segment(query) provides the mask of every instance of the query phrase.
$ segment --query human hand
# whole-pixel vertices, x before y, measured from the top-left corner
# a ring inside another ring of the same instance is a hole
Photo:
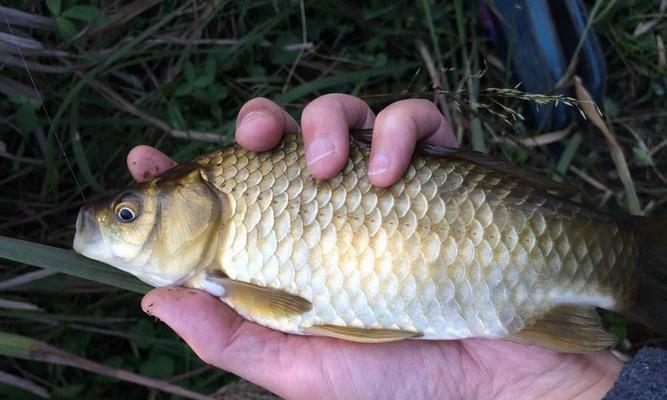
[[[181,336],[205,362],[234,373],[287,398],[454,398],[458,399],[509,398],[571,398],[592,399],[601,398],[612,386],[621,368],[621,364],[609,351],[580,355],[556,353],[545,349],[499,341],[476,339],[457,341],[406,341],[373,345],[345,342],[327,338],[288,335],[265,328],[245,320],[217,299],[197,290],[182,288],[162,288],[151,291],[142,301],[143,309],[167,324]],[[353,128],[375,128],[368,176],[373,184],[389,186],[402,175],[410,159],[417,140],[421,139],[434,144],[456,146],[450,126],[430,102],[423,100],[407,100],[392,104],[375,118],[369,107],[360,99],[344,95],[328,95],[319,98],[303,109],[302,124],[309,168],[315,177],[326,178],[336,175],[348,158],[347,130]],[[266,99],[253,99],[241,108],[237,121],[237,142],[251,151],[269,150],[279,142],[282,132],[299,130],[297,123],[280,107]],[[138,146],[128,156],[128,166],[136,180],[144,180],[175,165],[167,156],[148,146]],[[388,163],[378,162],[383,156]]]
[[[302,114],[301,123],[308,167],[313,176],[320,179],[331,178],[339,172],[348,160],[349,143],[348,136],[349,129],[374,129],[369,167],[369,178],[372,184],[385,187],[395,183],[404,173],[409,163],[417,141],[457,148],[457,142],[453,135],[451,127],[432,102],[421,99],[411,99],[395,102],[380,112],[377,117],[362,99],[343,94],[330,94],[319,97],[307,105]],[[280,142],[283,132],[299,132],[299,125],[288,113],[275,103],[265,98],[256,98],[247,102],[238,112],[235,141],[248,150],[257,152],[270,150]],[[160,168],[174,166],[173,162],[148,146],[138,146],[128,154],[128,167],[136,179],[145,179],[156,171],[145,167],[155,165]]]

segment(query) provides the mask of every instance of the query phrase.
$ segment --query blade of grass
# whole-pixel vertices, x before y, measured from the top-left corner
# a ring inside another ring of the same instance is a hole
[[[486,153],[488,150],[484,138],[481,120],[475,115],[478,109],[479,87],[479,79],[474,76],[472,70],[478,71],[479,61],[479,55],[475,38],[475,32],[472,30],[472,46],[469,50],[468,43],[468,36],[465,30],[465,15],[463,9],[463,0],[455,0],[455,8],[458,34],[463,58],[464,75],[466,78],[468,89],[469,101],[473,113],[471,117],[470,125],[471,129],[471,142],[473,150]],[[469,57],[472,56],[472,61]]]
[[[136,321],[136,318],[99,316],[52,313],[36,310],[0,310],[0,317],[27,320],[48,320],[56,322],[71,323],[80,323],[97,324],[109,327],[114,324],[121,324]]]
[[[597,0],[591,10],[585,26],[577,45],[574,50],[569,64],[565,72],[556,84],[554,88],[560,88],[568,81],[576,69],[580,52],[583,45],[592,26],[599,17],[612,9],[616,1],[605,1]],[[605,7],[601,13],[600,8],[604,5]]]
[[[447,120],[453,123],[452,119],[444,94],[441,93],[441,81],[440,74],[438,72],[426,46],[421,39],[416,39],[415,44],[423,60],[431,79],[433,89],[435,93],[435,99],[441,111]]]
[[[79,117],[80,113],[78,96],[76,96],[72,103],[69,122],[70,136],[71,143],[75,158],[75,161],[84,180],[95,192],[100,193],[104,191],[104,188],[97,182],[92,173],[79,134]]]
[[[431,76],[433,85],[433,89],[437,92],[442,85],[447,92],[451,89],[446,75],[442,72],[444,71],[443,58],[440,49],[439,42],[432,16],[429,1],[422,0],[422,6],[424,10],[433,48],[436,56],[437,70],[423,42],[418,38],[417,46],[427,67],[428,71]],[[453,121],[448,107],[443,95],[439,94],[438,101],[441,111],[448,121]]]
[[[379,68],[367,69],[322,78],[307,82],[294,88],[275,98],[277,102],[285,104],[301,98],[310,93],[323,89],[344,84],[351,84],[371,78],[402,73],[406,70],[418,67],[418,62],[410,62],[391,66]]]
[[[562,140],[568,136],[571,132],[573,128],[573,125],[570,125],[564,129],[543,134],[538,135],[531,137],[519,139],[519,143],[524,146],[529,147],[545,146],[549,144],[558,142]]]
[[[15,277],[2,282],[0,282],[0,290],[6,290],[13,287],[25,285],[25,284],[48,277],[56,273],[55,271],[43,270],[38,270],[23,274]]]
[[[20,388],[37,396],[48,399],[50,396],[47,390],[31,381],[8,373],[0,371],[0,382],[13,386]]]
[[[577,97],[580,102],[580,106],[586,116],[591,122],[595,126],[602,132],[607,140],[612,159],[617,169],[620,178],[624,187],[628,201],[628,208],[633,215],[641,215],[641,208],[632,177],[629,170],[623,150],[617,140],[615,136],[601,117],[599,109],[586,89],[578,76],[575,76],[575,89]]]
[[[30,310],[37,311],[41,309],[38,306],[34,304],[21,301],[0,298],[0,308],[4,309],[23,310]]]
[[[0,236],[0,258],[3,258],[55,271],[77,277],[139,293],[146,293],[150,288],[149,286],[130,275],[105,264],[84,257],[73,251],[7,237]]]
[[[583,139],[582,135],[579,133],[577,133],[569,140],[558,162],[556,169],[560,174],[565,174],[567,171]],[[554,179],[560,180],[560,176],[554,176]]]
[[[44,342],[30,338],[5,332],[0,332],[0,354],[4,356],[73,367],[85,370],[113,378],[130,382],[176,395],[198,400],[211,400],[212,398],[164,381],[147,377],[124,370],[110,367],[61,350]]]

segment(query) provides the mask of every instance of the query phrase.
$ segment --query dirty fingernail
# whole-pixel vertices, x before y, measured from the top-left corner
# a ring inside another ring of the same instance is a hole
[[[312,166],[327,157],[334,153],[334,147],[333,143],[329,140],[325,138],[319,138],[310,143],[310,144],[306,150],[306,159],[308,166]]]
[[[390,165],[390,161],[385,155],[377,154],[379,155],[374,155],[371,159],[369,163],[368,174],[370,176],[379,175],[383,174],[388,171]]]

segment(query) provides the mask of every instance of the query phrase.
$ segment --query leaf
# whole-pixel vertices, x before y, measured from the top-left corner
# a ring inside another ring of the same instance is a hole
[[[210,109],[211,115],[219,121],[222,121],[224,117],[223,118],[223,113],[222,109],[218,103],[215,103],[211,104]]]
[[[641,167],[650,167],[654,165],[654,162],[649,151],[646,149],[638,146],[634,146],[632,150],[633,150],[633,154],[635,162]]]
[[[80,397],[78,396],[85,387],[84,384],[67,384],[66,386],[56,387],[53,391],[54,397],[59,398],[71,398],[75,399]]]
[[[62,16],[83,21],[93,25],[100,25],[107,21],[106,15],[98,8],[94,6],[86,5],[77,5],[65,10],[62,14]]]
[[[193,84],[197,78],[197,76],[195,68],[192,63],[188,62],[186,64],[185,62],[184,72],[186,80],[188,83]]]
[[[8,98],[12,103],[17,104],[22,104],[28,102],[28,100],[27,96],[23,93],[19,91],[15,91],[17,92],[13,92],[8,95]]]
[[[20,127],[24,134],[32,133],[37,126],[37,118],[33,108],[32,108],[31,104],[27,102],[22,104],[16,114],[17,124]]]
[[[152,343],[149,339],[156,337],[154,324],[145,319],[142,319],[136,324],[132,327],[131,332],[137,337],[132,341],[138,348],[142,349],[151,347]]]
[[[56,19],[56,23],[58,27],[59,31],[64,39],[68,40],[72,38],[76,33],[76,27],[69,20],[59,15]]]
[[[212,58],[212,57],[208,57],[206,61],[204,68],[205,74],[206,76],[210,76],[213,80],[215,77],[217,72],[215,59]]]
[[[0,236],[0,257],[10,260],[56,271],[62,273],[139,293],[145,293],[151,288],[131,275],[99,262],[80,255],[72,251],[17,239]]]
[[[210,75],[204,75],[197,78],[198,79],[194,82],[194,86],[201,88],[205,87],[213,83],[215,77],[213,75],[209,76]]]
[[[228,96],[229,92],[229,87],[221,85],[217,83],[213,83],[213,84],[207,87],[205,91],[208,104],[209,103],[216,103],[222,100]]]
[[[170,125],[176,129],[182,130],[186,129],[185,120],[178,106],[178,103],[174,101],[170,101],[167,105],[167,109]]]
[[[103,363],[107,366],[114,368],[121,368],[123,365],[124,361],[122,357],[118,355],[114,355],[106,359]]]
[[[57,16],[60,14],[61,6],[61,0],[47,0],[47,6],[52,15]]]
[[[253,65],[249,70],[249,76],[256,77],[265,77],[266,75],[266,70],[260,65]]]
[[[176,97],[181,97],[186,96],[190,94],[194,88],[193,84],[189,82],[183,82],[175,89],[173,95]]]
[[[284,46],[298,44],[302,40],[290,32],[281,32],[278,36],[271,50],[270,59],[275,64],[289,64],[293,63],[299,54],[299,50],[286,50]]]
[[[377,55],[374,61],[374,66],[378,67],[382,67],[386,66],[388,59],[386,55],[381,53]]]
[[[175,369],[175,363],[173,359],[165,355],[160,355],[152,354],[142,365],[139,370],[140,373],[153,378],[162,379],[166,378],[172,375]]]

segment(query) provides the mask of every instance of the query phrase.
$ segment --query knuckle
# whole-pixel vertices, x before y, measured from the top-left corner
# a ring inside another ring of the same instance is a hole
[[[267,106],[272,106],[276,105],[273,101],[265,97],[257,97],[252,99],[245,103],[246,105],[250,105]]]
[[[267,98],[263,97],[258,97],[250,100],[243,104],[239,111],[238,115],[240,116],[254,111],[267,111],[274,114],[275,109],[280,107],[277,104]]]
[[[327,94],[317,98],[309,103],[304,110],[304,115],[308,111],[309,113],[326,111],[330,111],[333,109],[337,111],[342,111],[342,106],[340,96],[339,94]]]
[[[399,105],[393,107],[390,106],[381,111],[378,115],[377,120],[379,121],[380,125],[389,123],[394,124],[400,124],[404,126],[409,129],[414,129],[415,126],[414,117],[410,110]]]

